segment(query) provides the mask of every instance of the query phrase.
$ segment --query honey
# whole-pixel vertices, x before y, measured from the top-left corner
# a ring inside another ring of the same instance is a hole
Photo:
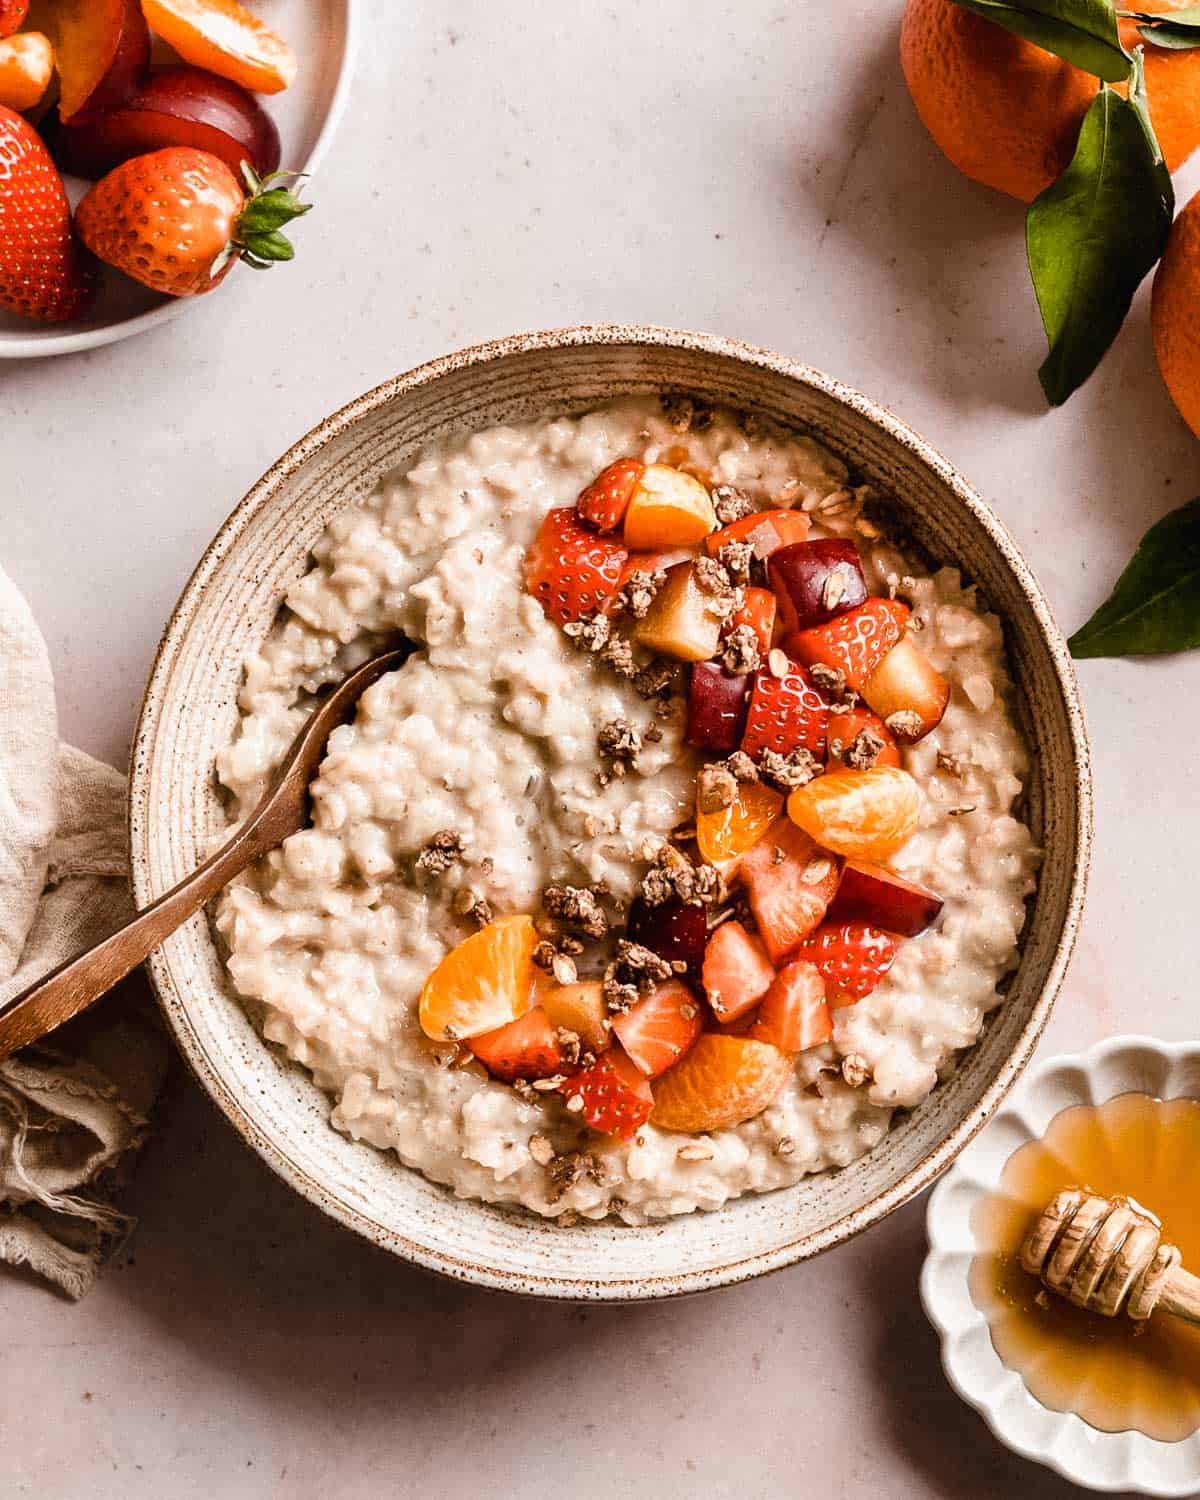
[[[1049,1409],[1075,1412],[1092,1427],[1105,1431],[1137,1430],[1165,1442],[1181,1440],[1200,1427],[1200,1330],[1160,1311],[1139,1325],[1126,1317],[1108,1318],[1076,1308],[1048,1292],[1019,1265],[1018,1248],[1034,1220],[1059,1189],[1077,1184],[1105,1195],[1133,1198],[1163,1222],[1163,1239],[1181,1248],[1184,1267],[1200,1272],[1200,1100],[1162,1100],[1130,1092],[1096,1106],[1072,1106],[1053,1118],[1043,1138],[1020,1147],[1006,1163],[997,1191],[977,1203],[971,1222],[978,1251],[970,1269],[970,1295],[989,1321],[992,1341],[1001,1362],[1019,1373],[1031,1394]]]

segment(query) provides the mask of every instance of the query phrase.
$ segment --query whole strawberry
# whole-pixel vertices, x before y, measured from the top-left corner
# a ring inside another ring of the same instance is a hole
[[[36,131],[18,114],[0,105],[0,306],[24,316],[47,321],[64,321],[82,314],[91,299],[94,278],[91,268],[72,237],[69,206],[59,173]]]
[[[239,258],[259,270],[293,257],[293,247],[280,230],[285,224],[309,210],[289,189],[269,186],[280,174],[261,182],[245,163],[246,192],[223,161],[207,152],[189,148],[169,148],[133,158],[114,169],[92,187],[76,209],[76,228],[85,245],[104,261],[158,291],[176,296],[200,295],[216,287]]]

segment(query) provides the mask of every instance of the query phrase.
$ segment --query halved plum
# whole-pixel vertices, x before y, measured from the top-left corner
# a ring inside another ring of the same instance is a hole
[[[693,664],[689,685],[686,742],[690,745],[715,751],[730,752],[739,746],[745,725],[752,680],[751,674],[729,675],[718,662],[703,661]]]
[[[627,925],[627,935],[630,941],[640,944],[671,963],[681,962],[686,965],[686,977],[696,983],[701,983],[707,932],[707,915],[703,906],[684,903],[676,898],[652,906],[639,896],[630,906]]]
[[[880,866],[859,861],[847,860],[836,892],[829,909],[827,920],[834,923],[861,922],[896,935],[913,937],[925,930],[937,919],[944,905],[943,900],[934,893]]]
[[[188,66],[171,66],[154,70],[122,107],[109,111],[87,109],[59,127],[54,140],[54,154],[61,168],[82,177],[98,179],[129,158],[166,147],[185,146],[206,151],[220,158],[239,178],[241,162],[247,160],[261,177],[278,170],[281,153],[278,129],[256,98],[239,85],[202,69]]]
[[[857,547],[851,541],[833,538],[802,542],[784,547],[772,554],[768,562],[769,581],[778,601],[780,623],[785,634],[822,624],[863,604],[868,594]]]
[[[29,19],[30,28],[46,33],[53,44],[60,84],[59,113],[64,122],[84,110],[106,110],[118,107],[131,95],[149,68],[150,34],[139,0],[35,0]]]

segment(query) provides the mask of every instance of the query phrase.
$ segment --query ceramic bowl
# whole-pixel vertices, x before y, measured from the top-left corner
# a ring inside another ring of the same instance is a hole
[[[649,328],[605,326],[519,336],[446,357],[385,383],[326,420],[286,453],[238,506],[200,562],[166,629],[145,697],[131,769],[131,846],[135,897],[142,906],[191,871],[226,823],[214,776],[214,756],[233,734],[242,660],[265,634],[287,588],[307,570],[309,550],[334,513],[365,498],[380,477],[447,433],[592,407],[623,394],[683,390],[807,430],[896,500],[897,518],[932,557],[961,564],[1005,621],[1020,710],[1033,752],[1027,811],[1046,859],[1010,994],[953,1077],[897,1125],[872,1155],[773,1195],[750,1195],[723,1208],[639,1229],[603,1224],[563,1230],[529,1215],[460,1200],[383,1153],[344,1138],[328,1125],[329,1105],[307,1076],[265,1047],[232,994],[204,917],[189,922],[153,957],[150,969],[168,1021],[201,1082],[241,1133],[287,1181],[329,1214],[389,1250],[450,1276],[508,1290],[572,1299],[649,1299],[736,1282],[814,1255],[866,1228],[931,1183],[994,1111],[1024,1066],[1047,1019],[1074,944],[1084,892],[1091,822],[1091,791],[1085,732],[1069,655],[1040,589],[1012,540],[977,494],[940,454],[889,412],[825,375],[786,358],[716,338]]]
[[[1019,1147],[1042,1136],[1054,1115],[1075,1104],[1093,1105],[1130,1091],[1162,1098],[1200,1097],[1200,1043],[1164,1044],[1144,1036],[1116,1037],[1084,1053],[1047,1060],[1035,1066],[985,1130],[968,1146],[930,1198],[927,1214],[929,1250],[920,1281],[924,1309],[941,1335],[943,1367],[956,1392],[979,1411],[998,1438],[1017,1453],[1046,1465],[1076,1484],[1103,1491],[1135,1491],[1158,1496],[1185,1496],[1200,1490],[1200,1431],[1179,1442],[1162,1442],[1133,1431],[1110,1433],[1096,1430],[1072,1413],[1049,1410],[1029,1393],[1019,1373],[1003,1365],[992,1344],[987,1318],[972,1300],[967,1277],[976,1246],[971,1224],[975,1204],[997,1186],[1005,1164]]]
[[[291,88],[264,101],[280,132],[286,168],[316,174],[336,130],[348,98],[363,0],[277,0],[270,13],[271,24],[294,48],[302,66]],[[0,309],[0,359],[30,358],[72,353],[123,340],[156,327],[200,303],[200,298],[166,298],[113,271],[102,270],[96,301],[88,316],[67,324],[38,323]],[[73,206],[90,184],[68,176],[64,181]],[[164,50],[162,60],[172,60]]]

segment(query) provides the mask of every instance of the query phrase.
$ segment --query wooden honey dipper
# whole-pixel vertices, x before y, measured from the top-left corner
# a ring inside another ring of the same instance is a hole
[[[1041,1213],[1020,1248],[1020,1263],[1027,1272],[1038,1277],[1045,1287],[1083,1309],[1109,1317],[1125,1314],[1137,1321],[1147,1319],[1156,1308],[1200,1326],[1200,1279],[1182,1268],[1179,1248],[1162,1242],[1161,1223],[1135,1201],[1120,1196],[1106,1197],[1074,1186],[1060,1191]]]

